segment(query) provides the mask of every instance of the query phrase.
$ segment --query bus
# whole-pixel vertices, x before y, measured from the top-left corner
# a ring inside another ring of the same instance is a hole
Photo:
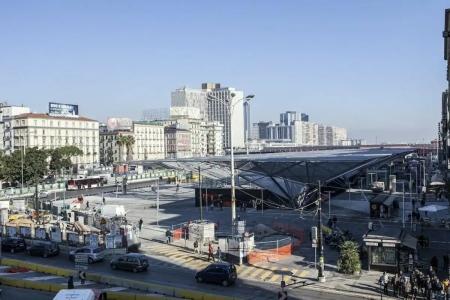
[[[69,190],[80,190],[94,188],[103,186],[107,181],[104,177],[100,176],[96,176],[94,177],[72,179],[71,179],[66,182],[66,189]]]

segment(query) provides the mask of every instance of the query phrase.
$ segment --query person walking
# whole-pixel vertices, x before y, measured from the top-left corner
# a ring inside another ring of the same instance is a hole
[[[217,255],[218,261],[223,261],[221,259],[222,253],[220,247],[221,246],[218,246],[217,251]]]
[[[87,201],[86,204],[86,208],[89,208],[89,201]]]
[[[221,198],[219,201],[220,210],[222,211],[223,209],[223,201]]]
[[[209,243],[208,248],[208,262],[212,257],[213,262],[215,262],[215,259],[213,253],[213,248],[211,243]]]
[[[169,244],[171,243],[171,236],[172,234],[170,230],[168,229],[167,228],[166,235],[166,243]]]
[[[85,272],[80,270],[78,275],[80,280],[80,282],[83,286],[85,284],[86,276]]]
[[[73,276],[69,276],[67,286],[68,289],[74,289],[74,285]]]
[[[140,230],[141,232],[143,221],[141,217],[138,223],[139,228],[139,232]]]
[[[102,200],[103,204],[104,206],[105,204],[105,198],[104,196]]]
[[[195,240],[193,245],[194,247],[194,253],[198,253],[199,255],[199,247],[198,242],[199,241]]]
[[[380,279],[381,283],[381,284],[383,287],[384,294],[388,295],[388,283],[389,281],[388,276],[385,271],[384,273],[383,271],[383,273]]]
[[[449,288],[450,282],[448,278],[445,278],[442,283],[444,295],[444,299],[447,300],[449,299]]]

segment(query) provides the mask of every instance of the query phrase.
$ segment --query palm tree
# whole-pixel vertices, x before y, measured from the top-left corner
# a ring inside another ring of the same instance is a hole
[[[134,143],[135,145],[135,140],[133,136],[129,135],[128,137],[127,135],[126,144],[126,161],[132,160],[133,148]]]
[[[123,160],[128,161],[132,159],[132,155],[133,151],[132,150],[132,146],[134,145],[135,141],[134,137],[130,135],[120,135],[117,139],[116,143],[119,147],[119,156],[121,161]],[[123,159],[123,147],[125,147],[126,151],[125,150],[126,155],[125,159]]]
[[[119,135],[116,141],[116,142],[119,147],[119,161],[122,161],[123,159],[123,146],[125,146],[127,141],[127,137],[123,135]]]

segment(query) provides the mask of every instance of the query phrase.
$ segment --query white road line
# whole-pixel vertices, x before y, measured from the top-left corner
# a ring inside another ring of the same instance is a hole
[[[39,281],[43,280],[41,281],[56,279],[63,278],[60,276],[37,276],[35,277],[31,277],[23,278],[24,280],[35,281]]]
[[[32,271],[26,271],[28,272],[24,272],[8,273],[0,273],[0,277],[3,276],[8,276],[21,274],[34,273],[36,272]]]

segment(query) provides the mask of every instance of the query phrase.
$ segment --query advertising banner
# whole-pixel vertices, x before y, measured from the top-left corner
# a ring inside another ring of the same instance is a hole
[[[49,105],[49,115],[54,116],[75,117],[79,116],[78,115],[78,105],[50,102]]]

